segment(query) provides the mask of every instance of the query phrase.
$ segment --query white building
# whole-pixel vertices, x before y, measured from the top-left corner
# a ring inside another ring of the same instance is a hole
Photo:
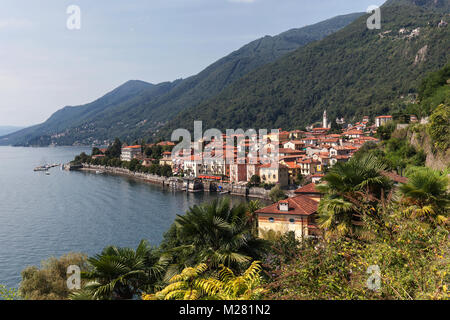
[[[377,128],[384,125],[390,121],[392,121],[392,116],[380,116],[375,118],[375,123]]]
[[[121,161],[130,161],[135,158],[142,155],[141,146],[139,145],[134,145],[136,146],[131,146],[123,147],[121,150],[121,155],[120,157]]]

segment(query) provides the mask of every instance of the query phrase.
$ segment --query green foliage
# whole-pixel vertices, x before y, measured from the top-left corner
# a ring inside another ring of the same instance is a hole
[[[106,152],[106,156],[110,158],[120,158],[122,145],[120,139],[116,138],[113,144],[108,148]]]
[[[381,140],[385,141],[390,139],[393,132],[395,131],[396,127],[396,123],[394,122],[388,122],[387,124],[378,128],[377,127],[377,132],[376,136]]]
[[[273,203],[275,203],[281,200],[283,200],[287,198],[287,196],[285,192],[281,189],[280,185],[276,185],[276,186],[272,188],[269,194],[269,197]]]
[[[297,300],[344,300],[369,299],[380,300],[449,299],[447,287],[450,280],[449,231],[441,228],[435,229],[426,224],[388,214],[382,219],[388,227],[375,225],[372,230],[377,236],[371,240],[362,242],[358,240],[341,238],[328,241],[321,240],[317,243],[305,243],[299,246],[294,257],[286,263],[282,263],[278,270],[272,271],[273,278],[265,286],[268,292],[263,298],[270,299]],[[369,289],[367,283],[369,279],[368,267],[377,265],[380,269],[381,288],[376,291]]]
[[[175,225],[166,236],[162,246],[174,255],[177,266],[192,266],[203,263],[216,267],[221,264],[239,271],[253,259],[258,259],[261,255],[265,245],[264,241],[256,238],[252,231],[252,223],[249,217],[247,206],[243,203],[231,207],[230,198],[225,198],[193,207],[183,216],[176,216]]]
[[[41,262],[41,269],[35,266],[31,266],[24,269],[21,274],[22,278],[19,289],[20,296],[27,300],[64,300],[69,298],[70,291],[67,286],[67,268],[72,265],[77,265],[83,272],[88,270],[87,258],[86,255],[79,253],[69,253],[59,258],[52,257],[46,260]]]
[[[249,187],[255,187],[260,186],[261,182],[261,179],[259,175],[253,175],[250,180],[249,185]]]
[[[428,126],[427,130],[431,138],[433,143],[433,147],[437,150],[445,152],[450,146],[450,104],[447,105],[441,104],[434,110],[430,117],[430,122]],[[450,96],[450,90],[449,92],[449,98]]]
[[[3,300],[16,300],[20,299],[20,297],[17,289],[13,288],[7,288],[6,286],[2,285],[0,285],[0,301]]]
[[[209,277],[204,276],[208,269],[207,264],[201,264],[193,268],[185,268],[180,274],[173,276],[168,285],[162,290],[153,295],[143,294],[143,300],[251,300],[259,297],[264,291],[258,288],[261,281],[260,273],[261,269],[259,262],[255,261],[240,276],[236,276],[232,270],[222,265],[219,270],[213,270],[213,275]]]
[[[399,191],[402,197],[402,203],[404,207],[404,213],[409,216],[434,224],[443,224],[447,223],[450,209],[450,196],[448,192],[448,180],[447,173],[442,173],[428,168],[420,167],[418,168],[410,169],[408,176],[409,180],[407,184],[403,184],[399,187]]]
[[[426,155],[423,150],[419,150],[407,142],[406,130],[401,130],[399,131],[394,131],[389,134],[389,139],[380,144],[372,143],[366,143],[362,148],[358,150],[354,157],[358,159],[368,154],[372,155],[379,159],[380,162],[384,163],[387,171],[396,171],[397,173],[402,175],[406,168],[413,166],[421,166],[425,165]],[[414,126],[410,128],[413,130]]]
[[[450,79],[450,64],[447,64],[445,67],[438,71],[428,74],[426,78],[424,79],[419,87],[418,94],[419,92],[419,100],[423,102],[426,99],[431,97],[436,94],[439,89],[447,84],[447,80]]]
[[[71,295],[71,299],[76,300],[83,300],[87,299],[100,300],[131,299],[137,295],[141,294],[143,290],[151,291],[159,280],[165,269],[168,263],[168,258],[164,255],[160,255],[157,250],[150,247],[147,241],[141,241],[136,250],[129,248],[119,248],[112,246],[105,248],[102,253],[88,259],[91,271],[82,273],[82,278],[88,281],[79,292],[76,292]]]
[[[388,194],[392,186],[392,182],[381,173],[386,169],[386,166],[371,154],[369,154],[358,158],[352,158],[348,163],[338,163],[332,167],[322,180],[325,183],[317,187],[326,194],[321,201],[318,209],[319,217],[318,221],[320,226],[326,230],[328,234],[338,234],[342,236],[346,236],[359,237],[363,236],[361,228],[361,222],[364,216],[366,208],[370,208],[374,210],[373,214],[377,215],[378,213],[375,208],[377,203]]]

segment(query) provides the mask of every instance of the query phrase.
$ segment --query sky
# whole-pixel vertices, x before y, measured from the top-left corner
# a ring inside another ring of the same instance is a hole
[[[381,5],[385,0],[137,0],[0,0],[0,125],[27,126],[43,122],[54,112],[65,106],[74,106],[88,103],[100,97],[128,80],[141,80],[153,83],[170,81],[195,75],[212,63],[250,42],[266,35],[273,36],[285,31],[319,22],[338,15],[365,11],[371,5]],[[73,22],[73,11],[68,13],[68,8],[75,5],[80,9],[80,29],[69,29],[66,22]]]

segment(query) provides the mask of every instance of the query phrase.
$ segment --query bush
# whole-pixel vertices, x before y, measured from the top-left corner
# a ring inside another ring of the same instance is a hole
[[[436,150],[443,151],[447,150],[450,146],[450,106],[448,105],[440,104],[432,114],[430,118],[430,122],[428,126],[427,130],[433,142],[433,146]]]
[[[80,253],[70,253],[58,258],[52,257],[44,261],[42,261],[40,270],[36,265],[28,267],[22,271],[22,281],[19,288],[19,293],[24,299],[31,300],[63,300],[68,299],[69,294],[71,293],[67,286],[67,268],[71,265],[75,265],[79,266],[82,272],[88,270],[87,261],[87,256]]]
[[[275,203],[281,200],[283,200],[287,198],[287,196],[284,191],[283,191],[279,185],[276,185],[276,186],[272,188],[269,194],[270,199]]]

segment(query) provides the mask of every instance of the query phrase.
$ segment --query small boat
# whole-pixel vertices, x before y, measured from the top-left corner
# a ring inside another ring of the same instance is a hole
[[[44,174],[49,175],[50,175],[50,173],[48,171]]]
[[[98,174],[102,174],[105,172],[97,170],[95,173]]]
[[[36,172],[41,171],[48,171],[48,167],[44,166],[42,166],[34,168],[35,173]]]

